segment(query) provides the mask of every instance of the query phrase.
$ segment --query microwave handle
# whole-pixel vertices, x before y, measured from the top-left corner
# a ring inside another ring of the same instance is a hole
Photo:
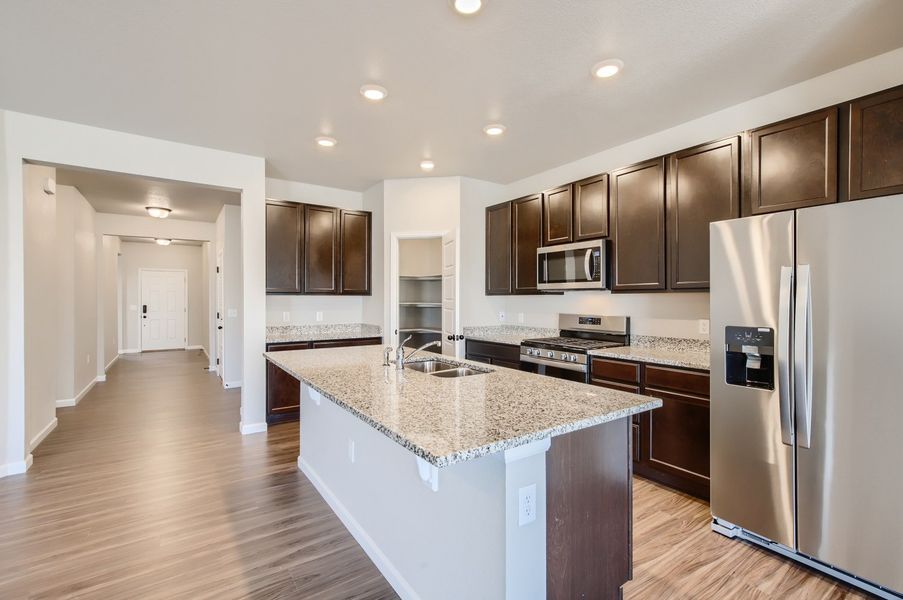
[[[593,281],[592,259],[593,249],[590,248],[586,250],[584,262],[584,269],[587,282],[588,281]]]

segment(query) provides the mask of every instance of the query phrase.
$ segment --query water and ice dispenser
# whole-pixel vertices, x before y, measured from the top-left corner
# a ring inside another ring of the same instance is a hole
[[[774,372],[774,330],[770,328],[726,326],[725,331],[725,351],[726,383],[733,385],[771,390],[775,389]]]

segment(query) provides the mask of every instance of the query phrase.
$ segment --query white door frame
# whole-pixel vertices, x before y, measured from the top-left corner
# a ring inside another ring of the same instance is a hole
[[[443,230],[439,231],[399,232],[391,232],[390,237],[389,271],[390,275],[389,290],[389,318],[386,338],[386,343],[397,348],[401,340],[400,336],[396,333],[399,325],[399,308],[398,304],[399,292],[399,262],[400,250],[399,241],[411,239],[437,239],[441,242],[442,238],[454,230]],[[456,313],[460,313],[460,297],[456,297]],[[460,274],[460,265],[456,261],[458,274]]]
[[[226,349],[225,323],[224,278],[223,266],[224,258],[224,250],[220,249],[216,254],[215,267],[215,313],[216,317],[215,322],[215,340],[216,346],[214,350],[216,357],[216,373],[225,385],[224,374],[224,368]]]
[[[187,341],[189,329],[189,320],[188,269],[153,268],[138,268],[138,297],[139,307],[142,305],[143,293],[142,285],[144,272],[164,272],[183,273],[183,278],[185,317],[184,321],[185,325],[185,332],[183,349],[188,345]],[[138,312],[139,332],[139,347],[142,352],[144,351],[143,322],[143,312],[140,308]]]

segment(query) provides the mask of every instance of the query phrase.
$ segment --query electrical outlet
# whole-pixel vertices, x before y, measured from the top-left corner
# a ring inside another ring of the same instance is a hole
[[[521,313],[518,313],[518,323],[522,324],[525,323],[525,315],[523,312],[519,312]]]
[[[710,330],[710,323],[708,319],[700,319],[698,322],[699,334],[709,334]]]
[[[349,439],[348,446],[348,453],[349,459],[352,464],[355,463],[355,444],[354,440]]]
[[[315,315],[315,319],[317,322],[321,322],[323,319],[323,312],[321,311],[317,311]]]
[[[286,311],[285,310],[282,314],[282,320],[285,324],[286,323],[290,322],[291,316],[290,312]]]
[[[506,313],[503,311],[499,311],[498,316],[499,323],[500,322],[504,322],[506,319]]]
[[[536,502],[536,483],[531,485],[522,487],[518,489],[518,502],[519,506],[518,517],[518,525],[523,526],[535,521],[537,509]]]

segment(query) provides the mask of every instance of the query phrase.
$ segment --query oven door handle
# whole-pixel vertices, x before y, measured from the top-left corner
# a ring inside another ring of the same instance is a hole
[[[521,362],[526,362],[546,366],[556,367],[565,370],[575,371],[585,373],[587,372],[587,364],[562,362],[521,354],[520,358]]]

